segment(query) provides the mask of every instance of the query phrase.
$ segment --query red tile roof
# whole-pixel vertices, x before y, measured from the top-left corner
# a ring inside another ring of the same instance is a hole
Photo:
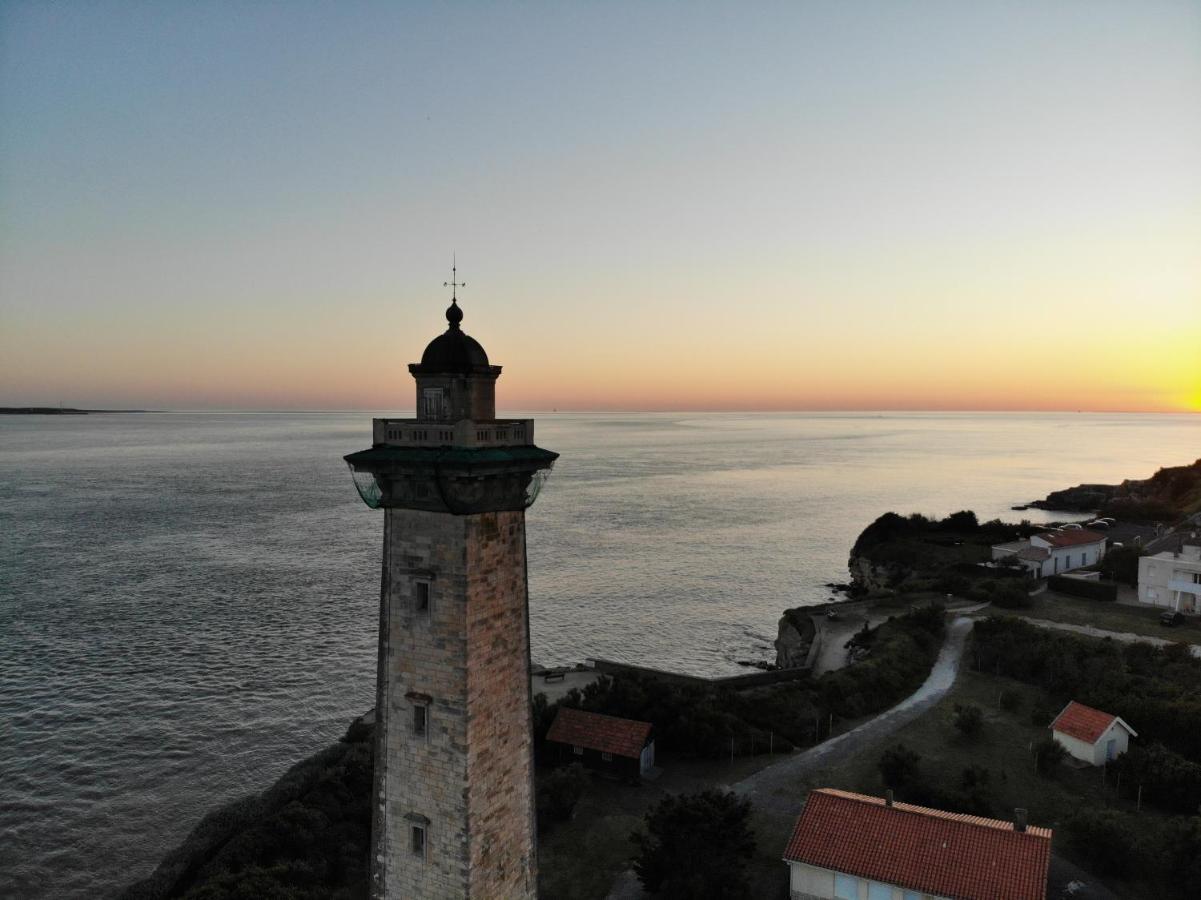
[[[1052,723],[1051,729],[1071,736],[1091,744],[1096,742],[1115,720],[1121,721],[1133,735],[1134,731],[1116,716],[1076,702],[1072,700]]]
[[[548,740],[582,747],[625,757],[639,758],[652,729],[651,723],[630,720],[561,706],[547,734]]]
[[[1041,533],[1037,536],[1056,547],[1069,547],[1103,542],[1107,540],[1106,536],[1097,532],[1082,529]]]
[[[921,892],[965,900],[1041,900],[1045,899],[1052,830],[1035,826],[1018,833],[1012,823],[898,803],[890,807],[880,798],[831,789],[812,790],[786,848],[784,860],[800,862]]]

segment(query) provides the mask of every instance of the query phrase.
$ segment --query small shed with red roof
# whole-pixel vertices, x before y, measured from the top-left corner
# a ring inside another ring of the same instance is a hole
[[[558,747],[558,762],[579,762],[589,768],[637,780],[655,766],[653,724],[561,706],[547,734],[547,742]]]
[[[1064,708],[1051,725],[1053,739],[1062,746],[1074,758],[1092,765],[1100,766],[1115,759],[1127,751],[1129,737],[1137,737],[1137,733],[1118,716],[1072,701]]]
[[[833,789],[812,790],[786,847],[783,859],[790,867],[790,897],[794,900],[832,898],[846,900],[926,900],[930,898],[955,898],[959,900],[1045,900],[1052,839],[1051,829],[1027,826],[1023,809],[1015,822],[959,814]]]

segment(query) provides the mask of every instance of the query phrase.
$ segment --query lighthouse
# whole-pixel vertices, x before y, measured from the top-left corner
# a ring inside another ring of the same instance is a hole
[[[416,419],[374,418],[372,447],[345,457],[363,502],[385,511],[378,652],[371,875],[372,897],[381,900],[441,898],[536,898],[536,860],[525,515],[558,455],[535,446],[533,419],[496,419],[495,386],[502,367],[491,364],[482,345],[464,332],[455,284],[444,333],[434,338],[409,370],[416,382]]]

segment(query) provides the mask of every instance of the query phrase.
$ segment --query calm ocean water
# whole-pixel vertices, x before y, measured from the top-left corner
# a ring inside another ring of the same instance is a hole
[[[381,519],[358,501],[340,456],[370,442],[370,414],[175,414],[0,418],[0,897],[105,897],[148,871],[213,805],[262,789],[290,765],[339,737],[351,717],[373,704]],[[736,659],[768,658],[781,609],[827,598],[826,582],[844,580],[848,550],[858,532],[884,510],[946,513],[968,506],[983,518],[1043,515],[1009,512],[1009,506],[1082,481],[1116,481],[1201,457],[1201,415],[862,414],[584,414],[539,416],[538,441],[563,457],[528,520],[533,659],[546,665],[603,656],[710,674],[738,671]]]

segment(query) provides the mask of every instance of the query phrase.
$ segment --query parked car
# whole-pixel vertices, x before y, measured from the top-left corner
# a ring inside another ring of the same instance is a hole
[[[1184,623],[1184,615],[1177,611],[1168,610],[1161,614],[1160,619],[1160,623],[1165,626],[1174,627]]]
[[[1083,526],[1078,523],[1067,523],[1059,527],[1059,530],[1083,530]]]

